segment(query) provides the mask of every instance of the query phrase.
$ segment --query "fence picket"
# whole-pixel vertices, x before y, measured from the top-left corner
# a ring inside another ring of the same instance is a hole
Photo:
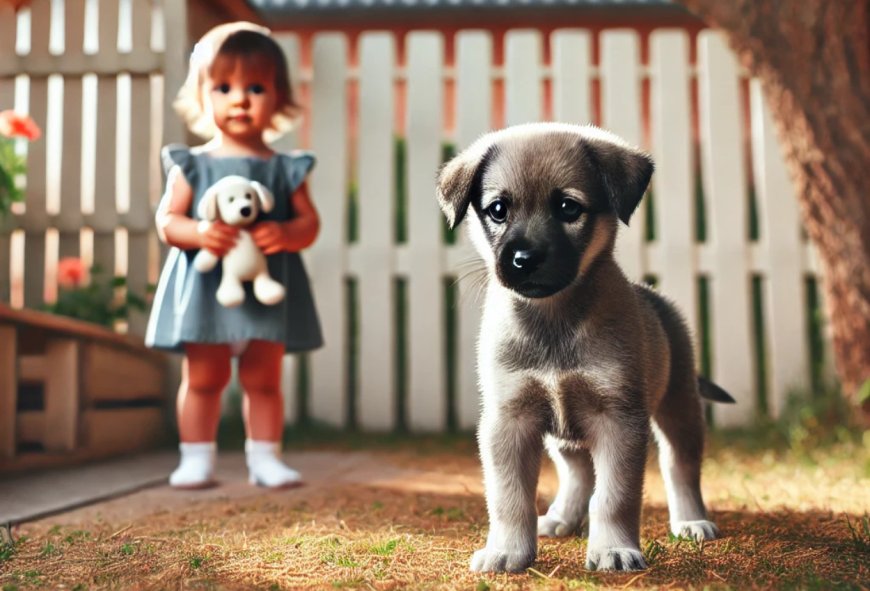
[[[603,127],[615,133],[631,144],[638,146],[642,145],[640,63],[639,38],[634,30],[615,29],[601,33],[601,102]],[[620,224],[615,253],[618,262],[629,278],[638,281],[643,278],[642,253],[645,221],[641,205],[632,218],[629,226]]]
[[[412,262],[408,279],[408,351],[409,373],[408,426],[415,431],[442,431],[446,425],[447,409],[445,373],[444,308],[442,229],[441,215],[435,197],[435,174],[441,161],[441,151],[444,41],[440,33],[414,32],[407,37],[407,107],[408,251]]]
[[[280,33],[275,33],[274,38],[279,45],[286,56],[288,67],[288,71],[295,99],[298,101],[299,97],[300,77],[300,69],[299,65],[300,57],[300,46],[298,36],[294,34]],[[272,143],[273,149],[280,152],[289,153],[298,147],[298,129],[293,129],[291,133],[285,134]]]
[[[12,213],[7,213],[5,219],[0,219],[0,301],[11,302],[11,231],[15,227]],[[13,23],[15,22],[10,9],[5,8],[3,4],[0,8],[0,55],[10,47],[5,43],[4,34],[10,34],[11,51],[14,51],[14,27],[8,27],[9,23],[3,21],[8,17]],[[15,80],[11,78],[0,78],[0,110],[13,109],[15,96]]]
[[[40,58],[49,56],[52,19],[54,18],[52,7],[52,0],[34,0],[30,5],[30,47],[29,56]]]
[[[393,36],[388,33],[366,33],[360,37],[359,92],[359,143],[358,156],[359,254],[358,297],[359,307],[359,393],[358,420],[361,427],[371,430],[388,430],[396,425],[395,343],[394,242],[394,183],[395,175],[393,122],[395,49]]]
[[[523,29],[509,31],[505,36],[505,96],[506,122],[507,126],[530,122],[540,121],[543,115],[542,58],[542,39],[539,31]]]
[[[694,205],[689,66],[689,42],[687,33],[680,30],[661,30],[653,33],[650,38],[651,60],[651,104],[652,152],[657,169],[653,177],[653,190],[657,200],[657,239],[661,246],[660,286],[663,293],[675,302],[689,324],[693,335],[697,335],[698,307],[696,293],[696,281],[697,265],[694,240],[695,209]]]
[[[17,16],[10,3],[0,3],[0,63],[8,60],[12,60],[16,58],[15,51],[17,35]],[[6,109],[10,103],[3,102],[0,106],[0,110]],[[0,70],[5,70],[5,67]]]
[[[584,124],[592,122],[591,93],[591,36],[588,31],[579,29],[563,29],[553,33],[551,37],[553,60],[553,112],[555,120],[569,123]]]
[[[710,224],[709,242],[713,265],[711,286],[714,363],[713,378],[735,397],[737,405],[718,405],[715,409],[716,424],[722,426],[747,425],[756,410],[753,393],[752,341],[750,335],[750,278],[748,273],[746,173],[744,159],[737,62],[717,32],[705,31],[699,34],[699,103],[701,119],[701,146],[705,200]]]
[[[131,99],[129,107],[131,115],[129,158],[129,170],[127,176],[129,203],[129,208],[122,220],[127,230],[127,260],[125,264],[128,289],[139,295],[145,295],[149,279],[149,236],[153,230],[154,224],[149,192],[151,181],[151,168],[148,164],[155,148],[151,144],[151,102],[150,79],[144,76],[133,76],[131,82]],[[130,314],[128,331],[138,334],[144,334],[147,322],[147,314],[134,310]]]
[[[45,270],[45,233],[50,224],[46,206],[47,182],[47,144],[49,134],[58,132],[47,128],[48,90],[48,79],[31,79],[29,91],[29,112],[39,127],[46,131],[40,141],[28,143],[27,152],[27,194],[25,211],[21,223],[25,230],[26,263],[24,267],[24,306],[29,307],[38,307],[44,302]]]
[[[319,160],[311,178],[311,195],[323,223],[317,240],[309,251],[312,285],[325,343],[322,349],[311,354],[311,394],[308,408],[313,418],[338,427],[346,426],[348,414],[347,388],[348,384],[346,283],[345,278],[347,269],[345,236],[347,224],[348,155],[347,110],[347,39],[343,34],[332,33],[315,36],[313,43],[313,72],[311,111],[312,148]]]
[[[282,390],[284,398],[284,420],[288,423],[294,422],[299,414],[297,390],[299,365],[298,355],[289,354],[284,356],[282,363]],[[287,61],[289,77],[294,94],[294,98],[298,101],[299,93],[299,41],[297,35],[284,33],[275,33],[274,38],[283,51]],[[288,153],[296,149],[298,141],[298,129],[293,129],[292,131],[281,136],[270,145],[277,152]],[[310,266],[308,253],[302,253],[306,264]]]
[[[118,103],[117,98],[117,78],[111,77],[102,77],[97,78],[97,104],[95,163],[97,170],[94,185],[94,212],[85,216],[85,222],[94,230],[93,243],[93,264],[98,266],[104,271],[114,271],[115,259],[115,250],[114,229],[118,223],[116,200],[116,136]],[[104,16],[101,12],[101,24]]]
[[[787,172],[760,81],[755,79],[750,82],[753,151],[755,182],[762,226],[762,239],[766,247],[767,257],[765,295],[769,345],[770,381],[769,411],[772,417],[778,418],[784,409],[790,389],[808,386],[806,331],[806,301],[802,275],[802,249],[797,201]]]
[[[460,253],[462,262],[458,272],[457,350],[456,355],[457,379],[456,413],[458,427],[465,430],[473,428],[477,425],[480,409],[477,373],[477,342],[481,315],[480,304],[482,296],[474,279],[483,263],[474,251],[466,232],[466,222],[462,222],[458,230],[457,244],[454,248]],[[456,35],[456,148],[457,152],[467,147],[482,134],[490,130],[492,115],[492,64],[493,44],[491,35],[484,31],[463,31]]]

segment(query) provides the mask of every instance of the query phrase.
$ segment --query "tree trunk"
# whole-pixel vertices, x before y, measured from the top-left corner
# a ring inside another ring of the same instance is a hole
[[[712,26],[723,29],[746,68],[761,80],[784,148],[785,158],[795,185],[805,228],[818,249],[823,266],[825,299],[831,326],[836,367],[845,393],[862,406],[864,421],[870,419],[870,400],[857,400],[870,375],[870,169],[870,38],[870,3],[865,0],[677,0]]]

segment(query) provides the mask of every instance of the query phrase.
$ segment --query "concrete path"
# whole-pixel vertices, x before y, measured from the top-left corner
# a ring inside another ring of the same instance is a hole
[[[275,494],[311,495],[326,487],[344,484],[357,484],[408,491],[425,491],[449,494],[482,494],[480,472],[476,469],[460,470],[446,478],[443,471],[419,470],[394,464],[386,456],[368,452],[317,451],[284,453],[285,461],[303,474],[305,485],[296,489],[273,491],[248,485],[243,452],[221,452],[218,457],[217,477],[218,486],[205,490],[189,491],[173,489],[166,484],[168,475],[177,463],[177,453],[164,451],[85,466],[22,476],[0,482],[0,524],[17,524],[46,518],[60,525],[100,520],[121,521],[217,499],[225,500]]]

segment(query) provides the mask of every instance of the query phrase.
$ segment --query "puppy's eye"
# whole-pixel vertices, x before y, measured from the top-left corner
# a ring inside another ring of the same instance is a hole
[[[508,212],[508,207],[506,202],[501,199],[496,199],[486,208],[486,212],[495,223],[502,223],[506,220]]]
[[[231,195],[229,197],[229,202],[231,203],[235,200],[235,196]]]
[[[582,214],[584,210],[582,205],[578,202],[572,199],[564,198],[559,203],[557,209],[557,216],[562,222],[571,223],[577,220]]]
[[[247,193],[246,192],[245,197],[247,200],[252,200],[253,197],[251,193]]]

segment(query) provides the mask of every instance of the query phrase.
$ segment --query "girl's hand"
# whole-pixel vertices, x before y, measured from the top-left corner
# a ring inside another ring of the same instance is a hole
[[[226,224],[219,220],[211,222],[200,222],[199,228],[200,238],[200,247],[208,250],[218,257],[223,257],[236,243],[238,236],[238,228]]]
[[[264,221],[256,224],[251,230],[251,235],[255,243],[266,256],[287,250],[287,230],[284,224],[274,221]]]

